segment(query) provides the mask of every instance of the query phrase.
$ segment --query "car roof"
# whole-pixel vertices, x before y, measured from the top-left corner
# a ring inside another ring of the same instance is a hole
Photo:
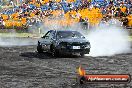
[[[49,30],[52,31],[63,32],[63,31],[66,32],[64,31],[69,32],[77,32],[79,31],[71,30]]]

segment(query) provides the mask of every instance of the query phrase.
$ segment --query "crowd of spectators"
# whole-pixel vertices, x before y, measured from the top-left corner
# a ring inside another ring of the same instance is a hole
[[[26,1],[19,0],[21,1],[16,3],[12,0],[9,0],[8,4],[7,5],[13,7],[7,8],[2,8],[0,11],[0,29],[10,28],[21,29],[25,29],[32,26],[32,25],[37,28],[38,28],[42,25],[47,26],[56,24],[58,25],[67,27],[73,25],[77,23],[81,23],[86,29],[90,27],[99,25],[101,21],[108,23],[109,19],[116,19],[120,20],[127,28],[127,26],[132,27],[132,0],[88,0],[24,0]]]

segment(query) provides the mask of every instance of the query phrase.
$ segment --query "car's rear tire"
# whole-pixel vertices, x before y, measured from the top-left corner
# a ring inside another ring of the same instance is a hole
[[[80,53],[80,56],[83,57],[84,57],[85,54],[84,53]]]
[[[43,51],[42,46],[38,43],[37,49],[38,53],[43,53]]]

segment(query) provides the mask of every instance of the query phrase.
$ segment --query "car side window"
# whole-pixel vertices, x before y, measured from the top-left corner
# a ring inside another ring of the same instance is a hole
[[[48,32],[45,37],[47,39],[49,39],[51,33],[49,32]]]
[[[55,32],[52,32],[50,36],[51,39],[55,39]]]
[[[42,38],[47,39],[49,39],[50,33],[51,32],[47,32]]]
[[[42,38],[47,39],[53,39],[53,32],[49,31],[50,32],[47,32],[45,36]]]
[[[52,31],[49,36],[49,39],[55,39],[55,32]]]

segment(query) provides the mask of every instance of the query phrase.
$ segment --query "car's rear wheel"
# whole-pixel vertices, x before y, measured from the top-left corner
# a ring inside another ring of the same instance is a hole
[[[43,51],[42,47],[38,41],[37,49],[38,53],[42,53]]]
[[[83,57],[84,57],[85,54],[84,53],[80,53],[80,56]]]

